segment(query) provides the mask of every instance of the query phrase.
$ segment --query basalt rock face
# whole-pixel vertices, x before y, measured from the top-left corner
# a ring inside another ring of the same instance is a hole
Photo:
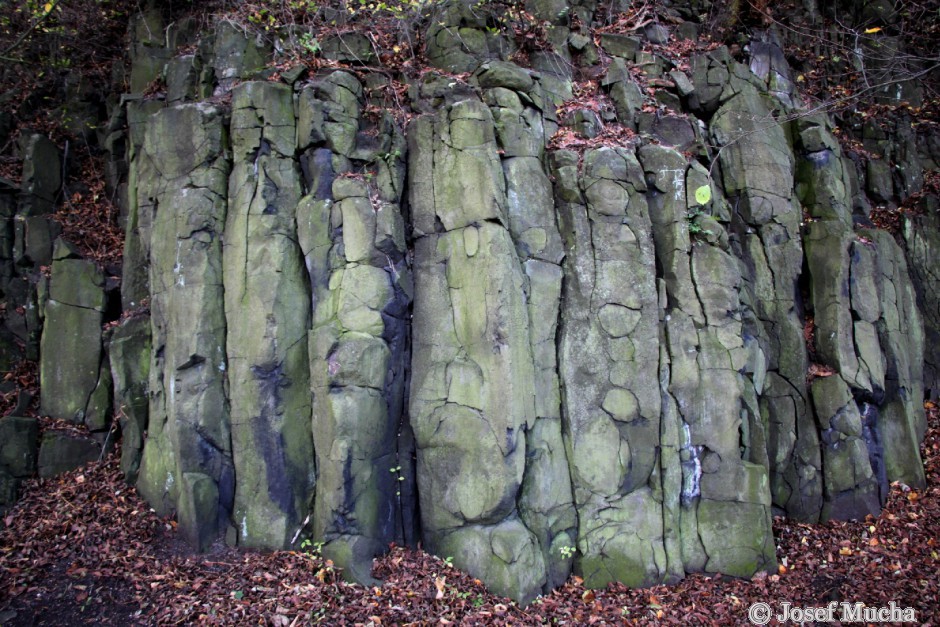
[[[475,572],[513,597],[527,597],[544,585],[553,529],[541,510],[564,503],[539,503],[535,494],[529,503],[521,501],[527,456],[539,452],[527,442],[536,420],[535,370],[522,259],[517,255],[510,227],[514,218],[521,223],[527,210],[538,223],[538,200],[513,216],[490,110],[480,99],[470,98],[443,106],[438,113],[417,118],[409,128],[412,213],[415,239],[415,274],[414,333],[410,416],[417,449],[417,473],[423,532],[432,551],[455,556],[455,564]],[[537,160],[530,195],[544,177]],[[521,516],[524,504],[531,508],[529,516]],[[570,500],[560,485],[558,496]],[[549,413],[557,411],[547,398]],[[550,476],[532,480],[551,482]],[[541,225],[555,230],[550,221]]]
[[[298,205],[297,230],[309,288],[306,307],[313,311],[308,339],[312,424],[318,474],[312,521],[313,534],[322,541],[324,554],[347,566],[358,581],[370,580],[371,557],[392,543],[416,540],[414,486],[413,439],[405,414],[410,343],[409,308],[414,291],[402,209],[405,143],[402,135],[388,117],[370,123],[362,121],[363,89],[353,74],[337,72],[306,86],[299,96],[298,145],[308,193]],[[353,163],[360,163],[372,173],[372,178],[347,176]]]
[[[294,161],[295,129],[292,91],[285,85],[251,81],[234,89],[230,125],[233,165],[228,182],[228,208],[221,240],[226,333],[225,342],[231,443],[236,481],[233,516],[242,546],[285,546],[303,518],[314,484],[312,436],[310,429],[310,388],[306,338],[309,325],[309,299],[301,249],[297,242],[295,213],[301,194],[299,169]]]
[[[923,349],[936,334],[936,206],[908,223],[901,239],[868,227],[858,218],[868,193],[892,198],[924,183],[906,180],[902,189],[862,171],[842,149],[828,117],[801,113],[793,77],[773,36],[757,40],[744,64],[723,48],[695,53],[682,67],[648,47],[671,36],[665,28],[598,38],[611,62],[602,66],[594,41],[568,28],[570,14],[591,24],[593,3],[531,2],[529,10],[550,25],[549,49],[533,52],[527,68],[508,61],[514,45],[463,3],[452,3],[429,28],[427,57],[442,70],[471,73],[467,79],[433,71],[409,85],[408,117],[385,105],[386,77],[365,71],[263,72],[269,49],[225,23],[197,41],[189,26],[173,26],[173,37],[135,45],[132,87],[137,91],[165,72],[166,99],[126,97],[109,125],[112,168],[128,225],[121,301],[132,315],[102,337],[101,277],[64,247],[53,254],[48,294],[43,296],[44,345],[69,341],[87,326],[83,357],[60,375],[53,355],[43,351],[43,407],[102,430],[109,397],[96,391],[106,382],[121,413],[124,473],[161,514],[175,514],[184,536],[201,549],[219,537],[241,546],[283,549],[310,535],[351,578],[369,582],[371,559],[392,543],[420,543],[507,595],[526,602],[578,573],[588,586],[654,584],[702,571],[744,576],[776,566],[770,517],[778,513],[808,522],[878,513],[892,481],[924,485],[918,449],[924,430],[924,386],[936,393],[938,360]],[[596,68],[610,107],[573,106],[572,63]],[[354,64],[375,51],[333,41],[322,53]],[[35,216],[45,197],[35,189],[26,214]],[[634,68],[659,88],[654,97],[640,86]],[[158,14],[146,13],[150,31],[162,32]],[[906,153],[914,170],[927,162]]]
[[[231,167],[227,155],[222,110],[205,104],[190,104],[158,111],[148,125],[141,153],[137,193],[139,212],[149,217],[149,273],[152,349],[149,371],[149,412],[148,435],[141,460],[137,485],[141,493],[160,513],[177,512],[182,533],[200,548],[210,543],[231,520],[235,490],[233,435],[227,377],[226,326],[224,303],[222,236],[226,222],[228,177]]]

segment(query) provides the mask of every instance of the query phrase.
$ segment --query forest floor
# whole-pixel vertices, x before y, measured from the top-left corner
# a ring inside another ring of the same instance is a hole
[[[641,624],[748,625],[748,608],[755,602],[767,603],[776,615],[786,602],[797,608],[826,607],[832,602],[915,609],[917,625],[940,625],[940,414],[936,405],[927,402],[928,429],[922,451],[926,463],[927,487],[923,492],[895,483],[881,516],[867,520],[809,525],[778,519],[774,523],[779,570],[745,580],[719,576],[691,575],[677,585],[632,590],[617,584],[602,590],[587,590],[578,576],[524,608],[487,591],[482,583],[439,558],[419,550],[397,547],[375,561],[373,573],[383,584],[369,587],[344,582],[338,569],[311,550],[264,553],[240,550],[217,543],[207,553],[193,554],[176,532],[174,520],[158,518],[134,490],[122,481],[116,456],[55,478],[28,480],[24,495],[0,523],[0,624],[13,625],[261,624],[282,627],[307,624],[348,625],[528,625]]]

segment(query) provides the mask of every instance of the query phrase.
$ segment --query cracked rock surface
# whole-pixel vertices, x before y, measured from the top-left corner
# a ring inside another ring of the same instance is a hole
[[[53,256],[42,343],[72,342],[82,364],[59,374],[54,353],[43,352],[43,409],[102,430],[103,385],[125,409],[122,471],[161,515],[175,514],[188,541],[203,549],[218,537],[244,547],[297,548],[308,537],[352,579],[370,583],[372,559],[393,543],[422,544],[497,591],[525,603],[579,574],[590,587],[671,583],[694,571],[746,576],[776,567],[771,522],[773,514],[810,522],[878,513],[892,481],[923,487],[924,473],[917,452],[925,427],[922,399],[937,387],[936,219],[930,214],[911,218],[902,239],[856,225],[862,181],[822,114],[775,120],[799,107],[785,59],[770,40],[755,46],[748,66],[723,48],[694,54],[684,71],[642,48],[641,39],[608,33],[599,40],[613,59],[603,80],[613,102],[611,111],[560,116],[556,109],[573,91],[563,60],[598,50],[560,25],[551,33],[556,50],[533,55],[531,70],[508,61],[512,47],[463,3],[453,2],[428,33],[428,55],[439,68],[468,74],[416,78],[408,122],[374,105],[375,77],[329,68],[288,84],[255,76],[268,52],[224,24],[181,57],[164,48],[174,93],[165,106],[134,98],[125,102],[128,214],[122,305],[129,310],[149,298],[150,314],[123,321],[102,351],[103,279],[60,246]],[[651,115],[630,71],[633,66],[675,87],[662,97],[675,111],[662,118]],[[576,147],[550,142],[561,126],[596,135],[607,124],[642,133]],[[535,2],[531,10],[551,21],[564,3]],[[589,24],[592,8],[578,4],[575,13]]]

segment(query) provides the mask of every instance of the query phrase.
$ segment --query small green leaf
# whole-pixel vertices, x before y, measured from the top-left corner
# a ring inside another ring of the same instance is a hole
[[[711,199],[711,190],[709,185],[704,185],[696,189],[695,194],[695,198],[696,202],[702,205],[707,204]]]

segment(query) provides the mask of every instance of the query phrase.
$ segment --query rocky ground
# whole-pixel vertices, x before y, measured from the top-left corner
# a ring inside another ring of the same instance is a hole
[[[0,622],[5,625],[150,624],[264,624],[283,626],[316,623],[335,625],[445,624],[527,625],[550,624],[676,624],[717,625],[746,624],[749,605],[762,600],[778,611],[784,601],[799,607],[820,607],[834,601],[915,608],[918,624],[935,625],[940,621],[940,588],[936,577],[940,564],[940,415],[936,406],[928,402],[929,429],[923,448],[929,487],[921,493],[895,483],[883,513],[876,519],[808,525],[775,520],[779,572],[746,580],[692,575],[677,585],[631,590],[617,584],[603,590],[587,590],[576,576],[563,587],[523,608],[488,592],[481,582],[421,550],[393,547],[387,556],[375,561],[373,573],[382,583],[371,587],[345,583],[330,562],[319,557],[316,545],[297,552],[260,553],[240,551],[218,543],[207,553],[193,555],[177,535],[173,520],[159,519],[122,479],[116,456],[50,480],[29,480],[23,499],[4,517],[0,534]]]

